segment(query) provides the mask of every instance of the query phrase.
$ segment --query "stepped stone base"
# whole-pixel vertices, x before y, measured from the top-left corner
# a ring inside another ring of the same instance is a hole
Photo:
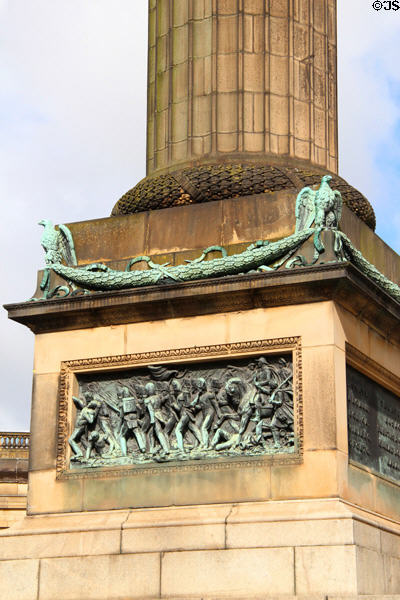
[[[379,517],[336,499],[322,500],[265,502],[99,512],[28,517],[0,535],[0,597],[15,600],[125,600],[159,598],[178,599],[264,599],[282,597],[347,597],[400,594],[400,523]]]

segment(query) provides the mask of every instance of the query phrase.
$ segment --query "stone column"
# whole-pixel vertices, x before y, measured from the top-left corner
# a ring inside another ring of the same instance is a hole
[[[337,87],[336,64],[336,0],[149,0],[149,68],[147,143],[147,175],[170,171],[189,164],[235,161],[293,164],[305,162],[337,173]]]

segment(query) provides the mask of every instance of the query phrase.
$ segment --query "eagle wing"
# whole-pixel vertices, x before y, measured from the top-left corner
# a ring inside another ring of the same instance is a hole
[[[77,266],[77,261],[74,244],[73,238],[71,233],[68,227],[62,224],[59,227],[58,235],[59,237],[59,248],[63,258],[68,266]]]
[[[310,228],[312,224],[315,219],[315,204],[314,202],[316,194],[311,188],[305,186],[299,193],[296,200],[295,217],[296,215],[296,233],[303,230]]]

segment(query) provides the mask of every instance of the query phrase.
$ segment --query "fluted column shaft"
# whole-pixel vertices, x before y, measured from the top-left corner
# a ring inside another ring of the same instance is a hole
[[[336,64],[336,0],[149,0],[149,68],[147,139],[147,173],[174,169],[179,165],[194,161],[227,160],[233,157],[249,160],[297,159],[337,172],[337,87]]]

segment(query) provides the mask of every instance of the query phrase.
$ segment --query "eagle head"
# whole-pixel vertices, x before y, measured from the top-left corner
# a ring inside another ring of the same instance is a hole
[[[322,177],[322,183],[328,183],[332,180],[332,176],[330,175],[326,175]]]

